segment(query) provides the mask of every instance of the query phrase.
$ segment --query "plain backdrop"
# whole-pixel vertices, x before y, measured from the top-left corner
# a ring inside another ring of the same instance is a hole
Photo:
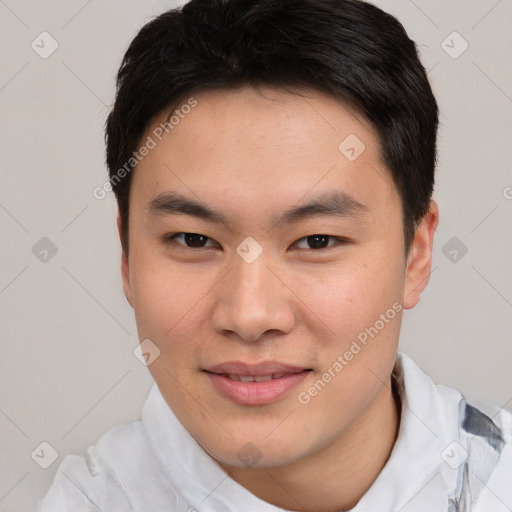
[[[61,460],[67,453],[81,453],[111,427],[136,419],[152,383],[149,372],[132,353],[138,342],[133,313],[123,295],[119,270],[120,250],[115,223],[116,207],[112,193],[97,201],[91,191],[105,182],[103,126],[114,95],[114,78],[127,45],[146,21],[177,4],[169,1],[83,0],[52,1],[0,0],[0,36],[2,44],[0,75],[0,116],[1,165],[0,214],[2,253],[0,272],[1,339],[0,396],[0,508],[5,511],[33,510],[33,501],[46,491]],[[463,1],[401,0],[376,3],[399,18],[419,47],[442,113],[439,140],[439,162],[435,194],[442,217],[436,236],[432,279],[417,308],[406,312],[400,345],[434,380],[507,408],[511,405],[512,217],[512,63],[510,59],[512,7],[511,1]],[[44,442],[54,448],[57,459],[46,469],[40,467],[43,452],[48,459],[53,452]]]

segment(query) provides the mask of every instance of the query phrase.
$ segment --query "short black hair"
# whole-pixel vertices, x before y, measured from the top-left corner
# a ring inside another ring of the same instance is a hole
[[[405,248],[410,248],[417,222],[427,213],[433,191],[438,121],[438,107],[415,45],[397,19],[368,2],[357,0],[192,0],[181,7],[163,13],[143,26],[129,46],[117,75],[116,100],[105,124],[106,162],[121,217],[123,251],[128,252],[129,197],[132,173],[137,161],[133,157],[150,122],[165,109],[173,109],[187,95],[207,89],[231,89],[243,86],[267,86],[297,93],[302,88],[312,88],[330,95],[351,106],[368,120],[378,135],[382,160],[391,173],[402,202]]]

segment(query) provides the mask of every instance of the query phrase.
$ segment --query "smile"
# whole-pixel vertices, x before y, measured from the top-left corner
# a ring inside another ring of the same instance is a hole
[[[234,381],[251,382],[261,382],[270,380],[274,379],[278,379],[284,376],[284,373],[276,373],[274,374],[258,376],[245,375],[229,374],[221,374]]]
[[[284,398],[308,376],[312,369],[294,366],[272,361],[255,365],[239,362],[227,362],[212,367],[204,371],[215,391],[224,398],[239,405],[267,405]]]

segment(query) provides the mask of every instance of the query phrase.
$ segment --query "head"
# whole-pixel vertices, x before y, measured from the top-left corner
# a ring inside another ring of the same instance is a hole
[[[106,124],[107,162],[119,209],[118,224],[123,251],[122,272],[125,295],[134,309],[140,341],[149,339],[161,352],[148,368],[178,419],[205,449],[220,462],[233,466],[246,464],[243,450],[258,450],[249,455],[255,465],[277,466],[292,463],[325,448],[365,416],[386,389],[395,358],[403,309],[414,307],[428,280],[437,209],[432,199],[436,156],[437,106],[415,47],[398,21],[370,4],[357,1],[293,0],[289,1],[193,0],[180,9],[168,11],[144,26],[130,46],[119,71],[117,97]],[[261,376],[285,374],[281,387],[267,383],[255,394],[226,376],[244,372]]]

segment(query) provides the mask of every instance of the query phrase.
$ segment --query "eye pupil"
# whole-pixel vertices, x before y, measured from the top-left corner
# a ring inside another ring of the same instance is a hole
[[[184,236],[185,243],[190,247],[203,247],[207,239],[208,238],[204,236],[199,234],[193,233],[185,233]]]
[[[312,248],[323,248],[328,246],[329,237],[325,235],[312,235],[307,238],[308,241],[308,245]]]

